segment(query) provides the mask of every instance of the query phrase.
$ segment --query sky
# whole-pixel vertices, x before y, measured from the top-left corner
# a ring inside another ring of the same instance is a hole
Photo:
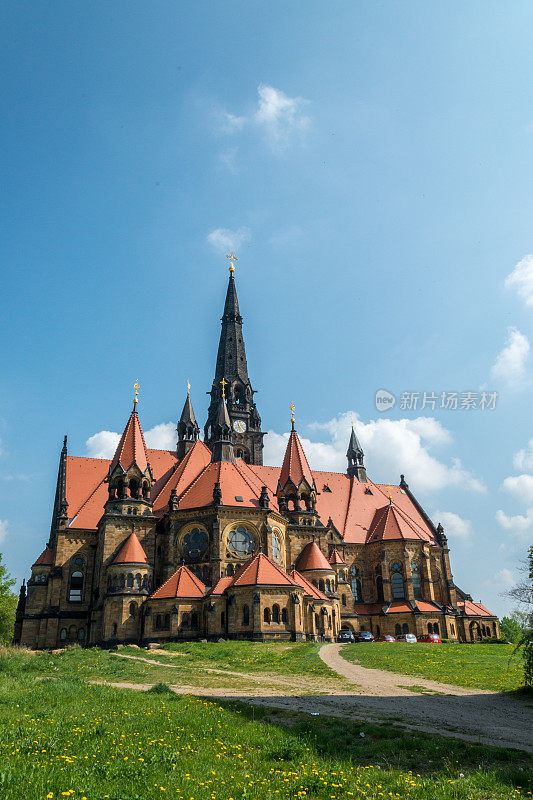
[[[134,380],[141,381],[139,414],[150,446],[172,448],[189,378],[196,416],[203,427],[214,369],[227,277],[226,253],[232,247],[239,257],[236,274],[250,374],[266,436],[265,463],[281,463],[290,424],[290,402],[296,405],[297,426],[312,468],[343,470],[352,417],[364,450],[367,472],[376,482],[397,483],[401,472],[435,523],[441,520],[448,536],[455,582],[501,616],[514,608],[504,593],[515,583],[533,535],[533,427],[531,420],[533,309],[533,63],[531,2],[360,2],[226,0],[222,2],[8,2],[2,4],[0,113],[0,326],[3,343],[0,378],[0,548],[11,574],[20,582],[48,539],[59,452],[66,433],[71,455],[109,456],[130,412]]]

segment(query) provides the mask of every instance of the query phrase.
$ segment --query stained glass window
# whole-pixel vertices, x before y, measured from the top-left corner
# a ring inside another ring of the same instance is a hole
[[[252,534],[242,526],[239,526],[228,534],[228,548],[235,554],[241,557],[245,557],[253,554],[255,547],[255,540]]]
[[[278,537],[274,531],[272,531],[271,538],[272,555],[274,560],[279,561],[280,560],[281,550],[280,543]]]
[[[200,558],[206,551],[208,544],[208,535],[204,530],[195,527],[186,534],[183,539],[182,549],[184,554],[191,559],[195,560]]]

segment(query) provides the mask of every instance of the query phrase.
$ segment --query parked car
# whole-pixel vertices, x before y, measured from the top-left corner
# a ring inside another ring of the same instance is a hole
[[[375,637],[374,636],[371,632],[362,630],[364,631],[359,631],[356,635],[356,641],[359,642],[373,642]]]
[[[356,640],[354,634],[351,630],[347,629],[342,629],[338,635],[337,642],[347,642],[354,643]]]
[[[383,634],[378,639],[379,642],[396,642],[396,638],[395,637],[391,635],[387,635]]]
[[[396,641],[402,643],[417,643],[417,638],[414,634],[408,633],[404,634],[401,634],[397,636]]]
[[[418,637],[418,642],[427,643],[442,643],[440,635],[432,633],[433,634],[425,634]]]

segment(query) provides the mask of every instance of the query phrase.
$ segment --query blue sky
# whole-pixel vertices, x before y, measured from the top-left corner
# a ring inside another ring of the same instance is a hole
[[[372,478],[397,483],[401,471],[436,522],[441,518],[448,532],[456,582],[501,614],[511,608],[501,593],[512,584],[533,532],[533,434],[531,416],[533,309],[533,53],[530,40],[533,12],[530,3],[341,2],[327,8],[321,2],[174,2],[5,3],[1,33],[0,226],[2,360],[0,406],[0,545],[12,573],[21,580],[47,539],[59,449],[67,432],[70,454],[103,453],[126,423],[134,379],[141,378],[141,420],[155,446],[170,441],[189,377],[196,414],[203,425],[214,366],[227,273],[224,253],[233,245],[239,256],[237,277],[250,371],[267,437],[267,460],[274,462],[282,454],[292,399],[312,467],[343,469],[350,419],[354,415]],[[400,409],[401,392],[425,392],[498,391],[496,410]],[[381,388],[394,393],[398,403],[386,414],[375,409],[375,392]]]

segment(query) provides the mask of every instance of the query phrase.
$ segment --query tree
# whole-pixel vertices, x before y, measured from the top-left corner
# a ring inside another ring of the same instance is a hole
[[[522,631],[522,635],[517,643],[516,650],[521,650],[524,666],[524,682],[527,687],[533,686],[533,545],[529,549],[527,559],[522,571],[525,577],[512,589],[507,594],[512,597],[520,603],[524,609],[525,623]]]
[[[521,639],[525,625],[524,614],[515,611],[508,617],[503,617],[500,621],[500,632],[503,639],[516,644]]]
[[[2,562],[2,555],[0,552],[0,644],[10,644],[12,640],[15,617],[15,613],[17,605],[17,597],[12,591],[15,582],[10,576],[5,565]]]

